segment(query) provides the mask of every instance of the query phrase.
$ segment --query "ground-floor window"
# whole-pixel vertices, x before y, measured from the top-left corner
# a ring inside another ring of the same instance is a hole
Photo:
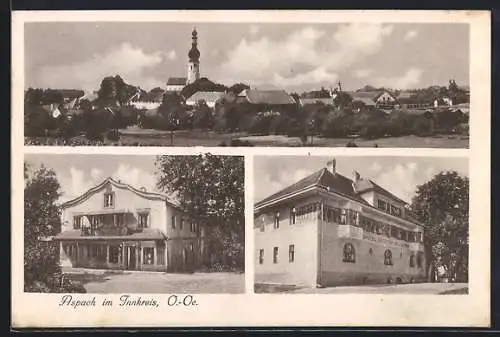
[[[413,253],[410,257],[410,264],[409,262],[410,267],[415,267],[415,257]]]
[[[294,262],[295,251],[294,246],[295,245],[289,245],[289,262]]]
[[[344,245],[343,252],[343,262],[355,263],[355,251],[354,247],[351,243],[347,243]]]
[[[259,252],[259,264],[263,264],[264,262],[264,249],[260,249]]]
[[[144,247],[143,250],[143,264],[150,265],[154,264],[154,248],[150,247]]]
[[[276,263],[274,264],[278,263],[278,251],[279,253],[278,247],[274,247],[273,250],[273,263]]]
[[[109,262],[112,263],[118,263],[119,261],[119,246],[109,246]]]
[[[392,256],[392,252],[390,250],[386,250],[384,254],[384,264],[387,265],[393,265]]]
[[[90,248],[90,258],[94,259],[100,262],[105,262],[106,260],[106,254],[107,246],[105,245],[91,245]]]

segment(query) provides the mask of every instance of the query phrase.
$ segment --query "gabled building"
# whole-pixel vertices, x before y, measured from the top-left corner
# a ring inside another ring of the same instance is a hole
[[[187,85],[187,78],[185,77],[170,77],[167,82],[166,91],[169,92],[181,92],[183,88]]]
[[[216,92],[198,91],[186,100],[186,105],[190,106],[194,106],[200,102],[200,101],[204,101],[207,105],[208,107],[212,108],[216,107],[214,106],[226,96],[225,92]]]
[[[199,267],[205,254],[204,241],[204,225],[193,221],[188,215],[183,213],[175,201],[162,194],[147,191],[143,188],[139,189],[108,177],[103,182],[76,198],[62,204],[62,230],[55,238],[60,242],[60,253],[61,265],[71,267],[136,270],[145,271],[165,271],[169,272],[194,270]]]
[[[390,92],[382,90],[376,90],[372,91],[360,91],[348,92],[354,102],[358,101],[363,103],[367,106],[374,106],[382,108],[390,108],[393,106],[396,99]]]
[[[238,95],[236,102],[238,103],[249,104],[262,112],[269,111],[278,111],[284,109],[293,105],[297,104],[293,98],[287,93],[283,90],[267,90],[247,89]]]
[[[255,283],[296,285],[323,286],[373,283],[394,283],[415,282],[425,279],[425,262],[423,240],[423,226],[414,220],[405,202],[373,181],[363,178],[355,171],[351,180],[336,171],[336,162],[334,158],[322,169],[270,196],[256,203],[254,209],[255,259]]]

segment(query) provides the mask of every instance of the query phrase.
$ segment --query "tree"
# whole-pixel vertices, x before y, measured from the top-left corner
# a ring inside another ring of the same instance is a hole
[[[224,269],[244,269],[244,161],[242,156],[217,156],[208,154],[195,156],[161,156],[157,158],[155,164],[158,170],[159,179],[157,184],[160,189],[168,193],[175,193],[182,209],[196,220],[206,224],[206,234],[211,260],[206,262],[212,268],[220,266]]]
[[[433,179],[417,187],[417,192],[412,201],[412,209],[417,218],[424,226],[424,235],[425,253],[428,266],[428,277],[431,281],[433,276],[436,272],[438,267],[443,267],[448,278],[466,283],[468,279],[468,247],[469,225],[468,219],[469,215],[469,178],[460,176],[455,170],[450,172],[441,172],[433,177]]]
[[[60,186],[54,171],[41,166],[30,178],[27,165],[25,164],[24,216],[25,220],[24,231],[24,283],[25,291],[29,291],[52,290],[54,283],[53,277],[60,273],[58,244],[44,240],[57,234],[61,228],[59,208],[56,203],[60,195]]]
[[[344,92],[339,92],[335,98],[334,101],[335,106],[342,108],[347,106],[352,102],[352,98],[348,93]]]

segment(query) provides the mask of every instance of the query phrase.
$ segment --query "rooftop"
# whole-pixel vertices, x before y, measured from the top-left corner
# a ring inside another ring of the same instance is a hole
[[[186,85],[187,83],[187,78],[185,77],[170,77],[167,82],[167,85]]]

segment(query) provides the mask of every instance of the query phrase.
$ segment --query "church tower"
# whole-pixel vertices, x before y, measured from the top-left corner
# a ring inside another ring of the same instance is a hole
[[[187,80],[187,84],[191,84],[200,78],[200,71],[199,66],[200,52],[197,46],[197,32],[195,27],[192,33],[192,46],[188,54],[188,61]]]

